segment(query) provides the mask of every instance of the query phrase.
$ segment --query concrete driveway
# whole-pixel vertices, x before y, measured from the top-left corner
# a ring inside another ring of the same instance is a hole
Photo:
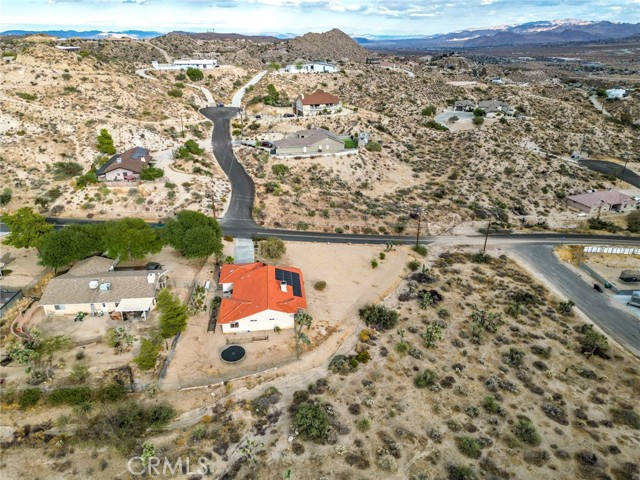
[[[234,95],[232,99],[232,104],[231,102],[232,107],[239,108],[241,107],[241,102],[243,97],[246,92],[246,88],[250,86],[254,85],[259,82],[262,77],[267,74],[268,70],[265,70],[260,72],[256,75],[246,84],[239,89]]]

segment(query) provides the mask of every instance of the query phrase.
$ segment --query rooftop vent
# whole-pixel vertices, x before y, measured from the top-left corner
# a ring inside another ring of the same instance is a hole
[[[122,160],[120,156],[118,158],[117,156],[116,163],[120,164],[121,162],[122,164]]]
[[[99,285],[99,289],[102,291],[107,291],[111,290],[111,283],[107,282],[106,282]]]
[[[280,288],[282,292],[287,292],[287,282],[285,281],[281,281],[280,284]]]
[[[94,290],[98,288],[99,284],[98,280],[93,280],[89,282],[89,288],[92,290]]]

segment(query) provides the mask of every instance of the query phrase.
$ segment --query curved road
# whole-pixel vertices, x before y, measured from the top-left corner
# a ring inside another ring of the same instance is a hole
[[[628,167],[624,173],[624,178],[622,178],[622,171],[624,166],[617,163],[600,160],[579,160],[578,163],[582,166],[599,173],[620,179],[640,189],[640,175],[630,170]],[[616,174],[616,169],[618,170]]]
[[[239,112],[238,108],[228,107],[208,107],[200,110],[203,115],[214,123],[212,138],[212,146],[215,157],[231,183],[231,197],[228,209],[220,223],[225,232],[234,231],[244,229],[254,233],[261,228],[253,221],[252,212],[255,192],[254,183],[243,167],[236,158],[233,151],[230,134],[230,122]]]
[[[232,107],[239,108],[241,107],[241,102],[243,97],[246,92],[246,88],[250,86],[254,85],[259,82],[262,77],[267,74],[268,70],[265,70],[260,72],[256,75],[246,84],[239,89],[234,95],[232,99],[232,104],[231,102]]]

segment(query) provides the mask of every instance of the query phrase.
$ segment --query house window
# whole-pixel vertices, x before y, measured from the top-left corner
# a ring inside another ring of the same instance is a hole
[[[251,319],[250,322],[257,322],[257,319]]]
[[[268,320],[272,321],[275,321],[275,318],[271,318]]]
[[[64,310],[66,309],[66,305],[55,305],[54,308],[56,310]]]
[[[239,328],[239,322],[235,322],[230,324],[230,328]]]

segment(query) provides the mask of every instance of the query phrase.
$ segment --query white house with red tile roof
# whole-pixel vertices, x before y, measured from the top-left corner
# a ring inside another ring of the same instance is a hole
[[[241,333],[273,330],[276,326],[281,329],[294,328],[294,315],[301,309],[307,308],[302,272],[294,267],[278,267],[257,262],[243,265],[227,264],[222,267],[219,282],[222,286],[223,292],[230,295],[221,301],[217,324],[220,325],[223,333]]]

